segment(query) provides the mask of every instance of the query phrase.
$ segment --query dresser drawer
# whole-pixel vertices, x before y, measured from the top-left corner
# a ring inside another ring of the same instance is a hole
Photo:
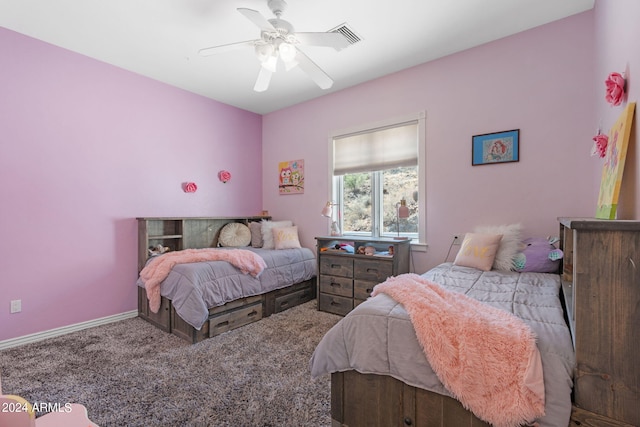
[[[374,281],[354,280],[354,290],[353,294],[355,299],[366,300],[370,296],[374,286],[380,282]]]
[[[391,260],[359,260],[355,264],[354,278],[359,279],[373,281],[378,283],[383,281],[393,275],[393,265]]]
[[[345,277],[353,277],[353,258],[338,256],[334,256],[320,255],[320,275],[325,275],[323,274],[329,275]]]
[[[319,295],[319,310],[336,314],[344,316],[353,309],[353,299],[351,298],[344,297],[321,293]]]
[[[320,287],[319,292],[348,297],[353,297],[354,289],[353,285],[353,281],[351,278],[330,276],[322,275],[320,278]]]

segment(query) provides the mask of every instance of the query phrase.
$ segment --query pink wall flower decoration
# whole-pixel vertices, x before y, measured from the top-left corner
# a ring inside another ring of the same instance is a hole
[[[231,174],[229,171],[225,170],[221,170],[218,174],[219,179],[224,183],[228,182],[231,178]]]
[[[183,191],[187,193],[192,193],[196,192],[197,188],[197,185],[193,182],[186,182],[184,183],[183,184]]]
[[[608,143],[608,136],[604,134],[599,133],[593,137],[594,145],[592,149],[591,156],[599,156],[600,158],[604,158],[606,154]]]
[[[605,98],[607,102],[613,106],[617,106],[621,104],[624,96],[625,84],[625,79],[621,74],[616,72],[611,72],[605,81],[606,91]]]

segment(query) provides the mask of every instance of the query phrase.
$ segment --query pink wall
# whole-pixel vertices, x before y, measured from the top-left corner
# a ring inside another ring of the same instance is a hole
[[[595,118],[592,126],[594,134],[598,126],[602,126],[603,132],[607,132],[617,119],[626,105],[626,101],[637,102],[640,94],[640,29],[637,22],[640,18],[640,3],[636,0],[625,0],[607,1],[597,0],[595,8],[596,49],[595,72]],[[632,128],[632,133],[623,178],[618,210],[618,219],[640,219],[640,150],[637,145],[640,140],[640,129],[638,125],[639,110],[640,106],[636,104],[635,124]],[[604,81],[610,72],[614,72],[625,73],[627,80],[627,98],[621,106],[613,107],[604,101]],[[599,160],[596,164],[596,177],[595,186],[599,185],[603,160]]]
[[[0,52],[4,53],[0,72],[0,234],[4,240],[0,250],[0,340],[7,339],[136,309],[136,261],[137,233],[135,216],[213,216],[257,214],[261,209],[261,116],[216,102],[0,28]],[[200,187],[195,194],[186,194],[180,189],[183,181],[195,181]],[[225,185],[217,180],[217,171],[227,169],[233,173],[233,179]],[[10,300],[22,299],[22,313],[9,314]]]
[[[587,12],[431,62],[264,116],[263,121],[263,204],[274,216],[291,218],[301,227],[304,246],[315,246],[313,237],[327,233],[326,221],[318,214],[328,194],[328,135],[334,131],[422,111],[426,112],[427,252],[413,252],[414,271],[422,272],[444,260],[454,233],[466,232],[477,225],[522,222],[527,235],[545,236],[558,234],[557,216],[593,216],[598,193],[593,184],[594,161],[590,156],[590,142],[594,131],[593,86],[594,37],[592,12]],[[521,133],[521,159],[518,163],[471,167],[471,135],[519,128]],[[296,196],[278,196],[276,178],[277,162],[290,159],[305,159],[305,194]]]
[[[291,218],[300,225],[303,244],[313,248],[314,236],[326,233],[326,220],[318,215],[328,193],[328,135],[334,131],[422,111],[427,114],[427,252],[414,253],[414,271],[421,272],[445,259],[453,233],[465,232],[476,225],[522,222],[529,235],[557,234],[557,215],[594,216],[602,161],[589,156],[591,139],[598,124],[608,129],[623,107],[609,107],[603,100],[603,80],[610,71],[627,71],[629,99],[635,101],[639,92],[632,75],[640,67],[639,30],[640,3],[635,0],[597,1],[594,10],[261,117],[226,106],[0,28],[0,48],[5,58],[0,69],[0,206],[0,234],[5,237],[0,254],[0,340],[111,315],[135,309],[136,247],[136,216],[250,215],[267,208],[277,218]],[[471,135],[514,128],[521,129],[521,162],[479,167],[470,166]],[[619,211],[627,218],[640,218],[640,154],[637,148],[638,126],[634,126]],[[305,158],[305,194],[278,196],[277,162]],[[223,168],[236,172],[232,181],[222,186],[214,175]],[[179,183],[189,180],[199,183],[198,193],[184,194]],[[9,315],[9,300],[23,299],[23,312]]]

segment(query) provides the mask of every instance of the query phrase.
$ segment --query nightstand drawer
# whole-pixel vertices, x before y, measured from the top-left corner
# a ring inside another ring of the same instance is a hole
[[[336,314],[344,316],[353,309],[353,299],[350,298],[320,293],[319,298],[319,310]]]
[[[324,274],[336,276],[347,277],[353,277],[353,258],[344,257],[338,256],[328,256],[324,255],[320,257],[320,274]]]
[[[327,276],[323,275],[324,276],[320,276],[320,292],[348,297],[353,297],[354,288],[353,285],[353,279],[344,277]]]
[[[383,282],[389,277],[393,275],[393,266],[392,262],[385,260],[358,260],[355,266],[355,271],[354,278],[378,282]]]
[[[354,280],[354,298],[365,300],[371,295],[373,288],[379,282],[359,280]]]

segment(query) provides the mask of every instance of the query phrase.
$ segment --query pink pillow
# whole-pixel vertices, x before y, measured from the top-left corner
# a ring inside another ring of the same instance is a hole
[[[457,265],[476,268],[485,271],[491,270],[502,236],[501,234],[491,234],[467,233],[453,264]]]
[[[299,248],[301,247],[298,236],[298,230],[297,226],[293,226],[289,227],[281,227],[273,229],[273,237],[275,248],[276,250],[282,249]]]

